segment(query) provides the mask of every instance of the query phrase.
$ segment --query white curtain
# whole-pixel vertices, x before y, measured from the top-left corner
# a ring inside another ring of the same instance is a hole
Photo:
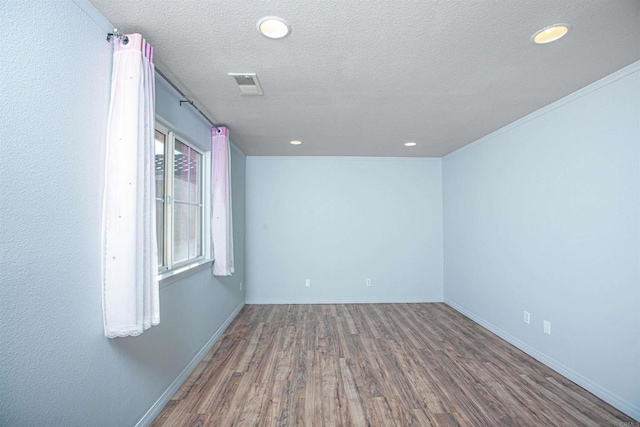
[[[225,127],[212,128],[212,216],[211,223],[214,257],[213,272],[215,276],[230,276],[234,271],[232,205],[231,190],[230,153],[229,130]]]
[[[102,263],[103,315],[105,335],[109,338],[138,335],[150,327],[159,323],[159,299],[156,232],[154,134],[155,106],[155,71],[153,63],[153,48],[138,34],[129,34],[127,44],[123,39],[115,38],[114,45],[111,96],[108,121],[104,195],[103,206],[103,258]]]

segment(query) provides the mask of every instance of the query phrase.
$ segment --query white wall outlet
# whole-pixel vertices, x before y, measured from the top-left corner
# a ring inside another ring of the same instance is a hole
[[[551,333],[551,325],[549,321],[544,320],[543,324],[544,332],[545,333],[550,335]]]
[[[371,279],[366,279],[366,286],[369,287],[371,286]]]
[[[526,324],[530,324],[530,313],[528,311],[524,311],[524,315],[523,319]]]
[[[310,287],[310,279],[306,279],[305,282],[305,287]]]
[[[243,289],[243,282],[240,282],[239,285],[239,290],[242,291]]]

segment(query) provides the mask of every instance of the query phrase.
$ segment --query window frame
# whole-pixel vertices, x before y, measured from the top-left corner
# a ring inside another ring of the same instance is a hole
[[[166,279],[209,263],[213,262],[211,243],[210,239],[206,237],[210,235],[210,192],[210,172],[211,168],[210,151],[203,150],[188,137],[175,129],[176,128],[157,115],[154,130],[166,135],[164,149],[164,191],[163,198],[156,197],[156,201],[162,202],[164,216],[163,233],[163,264],[158,266],[158,278],[162,283]],[[200,176],[201,183],[200,196],[201,204],[200,208],[201,222],[201,255],[193,258],[178,262],[173,262],[175,247],[174,236],[175,220],[174,222],[175,202],[174,198],[175,190],[174,183],[175,179],[174,172],[175,150],[176,140],[193,150],[202,156]]]

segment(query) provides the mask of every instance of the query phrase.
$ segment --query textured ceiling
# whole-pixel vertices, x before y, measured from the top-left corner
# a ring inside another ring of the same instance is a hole
[[[216,1],[176,0],[89,0],[121,31],[142,33],[156,48],[156,65],[211,118],[230,127],[232,141],[250,155],[442,156],[640,59],[640,0],[493,0],[347,1],[289,0],[275,1],[253,0]],[[291,24],[293,33],[281,40],[266,39],[256,31],[257,20],[268,15],[281,16]],[[573,30],[562,40],[548,45],[534,45],[529,39],[535,31],[558,22],[571,24]],[[241,97],[229,72],[257,72],[265,96]],[[287,144],[293,138],[304,141],[300,147]],[[407,141],[418,142],[412,149],[402,146]]]

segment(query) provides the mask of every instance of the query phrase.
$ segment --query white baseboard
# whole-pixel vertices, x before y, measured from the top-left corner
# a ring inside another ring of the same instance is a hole
[[[164,407],[178,390],[203,358],[239,313],[245,304],[241,303],[236,308],[202,348],[194,357],[191,361],[158,399],[136,425],[136,427],[146,427],[151,425],[154,420]]]
[[[526,353],[598,397],[638,421],[640,421],[640,408],[620,397],[596,383],[583,376],[566,366],[532,347],[489,322],[469,311],[463,307],[450,300],[445,298],[443,302],[473,321]]]
[[[418,297],[391,297],[355,298],[295,298],[291,299],[285,298],[255,298],[247,297],[246,304],[259,305],[305,304],[365,304],[388,303],[422,303],[443,302],[442,298]]]

